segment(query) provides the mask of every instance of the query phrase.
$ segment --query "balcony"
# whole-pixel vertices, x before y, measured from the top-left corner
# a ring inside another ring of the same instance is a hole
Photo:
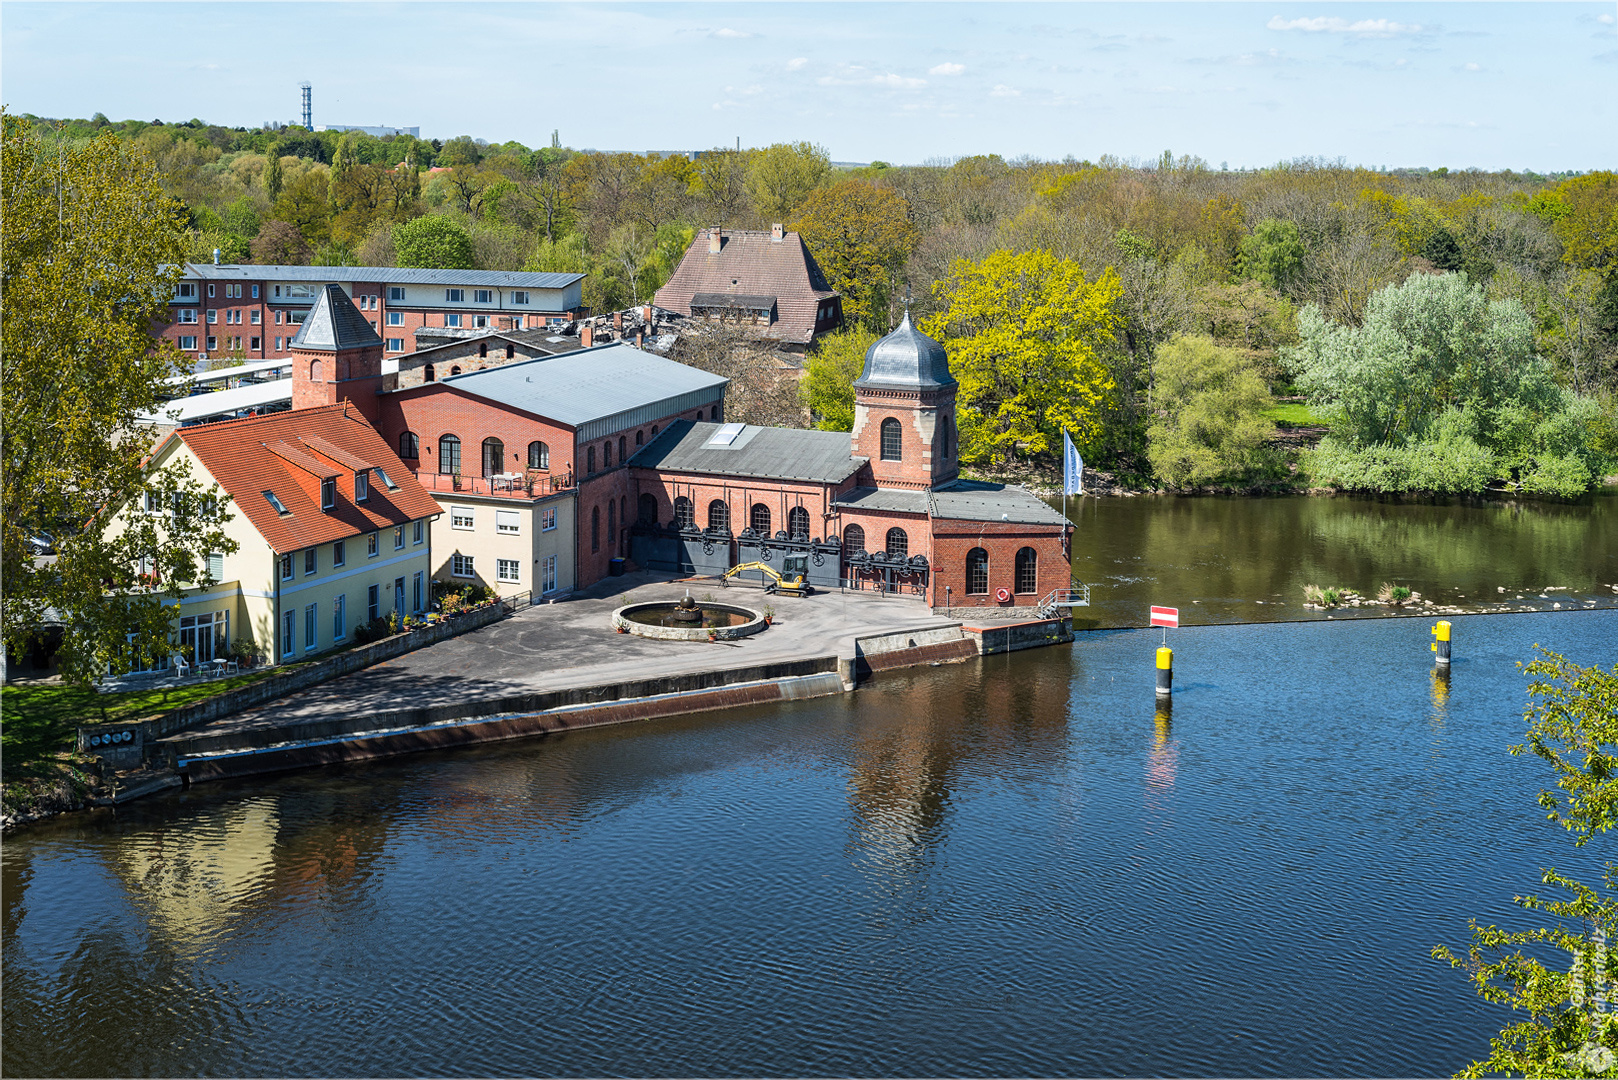
[[[423,470],[415,473],[416,478],[429,492],[501,497],[523,500],[530,500],[555,494],[575,488],[574,478],[571,473],[549,473],[538,471],[505,474],[489,477],[432,472]]]

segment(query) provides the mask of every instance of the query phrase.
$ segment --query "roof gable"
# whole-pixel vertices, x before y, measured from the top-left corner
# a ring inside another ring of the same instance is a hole
[[[288,346],[292,350],[335,352],[356,349],[382,347],[383,341],[368,321],[358,310],[341,286],[327,283],[322,289],[301,327]]]
[[[821,302],[837,296],[797,232],[788,232],[778,241],[768,231],[720,230],[720,252],[710,252],[710,237],[715,230],[699,230],[671,279],[655,294],[654,304],[690,318],[694,299],[702,293],[705,307],[714,307],[719,297],[731,297],[732,301],[774,299],[777,317],[763,334],[806,345],[816,333]]]

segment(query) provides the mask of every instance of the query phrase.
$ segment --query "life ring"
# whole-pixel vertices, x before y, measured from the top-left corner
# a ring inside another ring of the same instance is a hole
[[[1008,601],[1011,597],[1010,591],[1003,587],[997,589],[996,596],[997,601],[1004,603]]]

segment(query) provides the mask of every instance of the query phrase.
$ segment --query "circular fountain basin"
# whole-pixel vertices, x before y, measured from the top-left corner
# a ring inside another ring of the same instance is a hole
[[[709,602],[698,603],[702,619],[698,622],[679,620],[674,617],[680,607],[675,601],[627,605],[616,610],[612,617],[613,626],[639,636],[663,640],[706,641],[711,635],[718,640],[740,639],[762,631],[766,625],[762,614],[754,610],[734,605]]]

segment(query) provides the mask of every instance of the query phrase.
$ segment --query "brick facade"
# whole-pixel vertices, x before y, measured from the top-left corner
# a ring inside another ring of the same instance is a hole
[[[958,472],[953,423],[955,388],[919,392],[860,387],[856,390],[855,423],[851,434],[853,455],[869,458],[873,486],[888,488],[925,489],[956,479]],[[902,440],[899,460],[883,459],[883,423],[890,418],[898,421]]]
[[[931,599],[935,606],[957,608],[1024,608],[1032,606],[1052,590],[1070,587],[1069,543],[1065,534],[1050,527],[1010,523],[935,519],[932,523],[934,554],[929,556],[932,567],[933,585]],[[968,593],[967,556],[976,548],[987,553],[986,591]],[[1016,576],[1017,553],[1025,548],[1033,550],[1037,562],[1033,589],[1020,588]],[[1010,594],[1006,601],[999,600],[996,593],[1003,588]]]

